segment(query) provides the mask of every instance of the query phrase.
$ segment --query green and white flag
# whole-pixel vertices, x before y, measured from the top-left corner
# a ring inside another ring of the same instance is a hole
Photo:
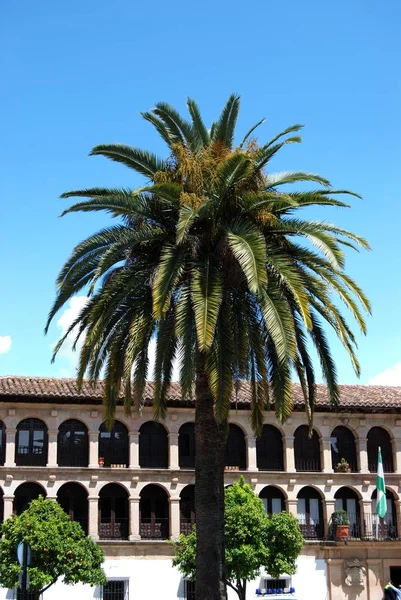
[[[377,499],[376,512],[379,517],[384,518],[387,512],[386,491],[384,477],[381,449],[379,446],[378,453],[378,464],[376,484],[377,492]]]

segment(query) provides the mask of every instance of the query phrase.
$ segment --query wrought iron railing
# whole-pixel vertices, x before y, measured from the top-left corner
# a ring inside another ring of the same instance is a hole
[[[141,518],[140,525],[140,533],[141,539],[153,539],[157,540],[162,539],[168,539],[169,535],[169,518]]]
[[[109,539],[128,540],[128,518],[120,518],[110,519],[102,517],[99,526],[99,539]]]
[[[398,535],[395,516],[389,514],[383,519],[374,514],[366,514],[362,515],[348,513],[349,527],[347,538],[352,541],[358,540],[371,541],[388,541],[398,539]],[[338,534],[336,525],[330,520],[328,529],[329,531],[328,539],[335,540],[340,539]]]
[[[305,540],[322,540],[324,536],[324,529],[323,524],[319,523],[314,523],[307,519],[302,517],[298,517],[299,524],[301,532]]]
[[[180,524],[180,533],[186,535],[190,533],[194,525],[194,521],[190,519],[181,517]]]

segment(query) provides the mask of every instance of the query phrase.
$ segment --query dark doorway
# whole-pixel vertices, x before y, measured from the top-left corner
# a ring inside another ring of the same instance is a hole
[[[390,567],[390,579],[392,583],[395,587],[397,587],[401,586],[401,567]]]
[[[79,484],[72,481],[61,486],[57,494],[57,501],[70,518],[70,519],[79,523],[87,535],[88,507],[87,491]]]

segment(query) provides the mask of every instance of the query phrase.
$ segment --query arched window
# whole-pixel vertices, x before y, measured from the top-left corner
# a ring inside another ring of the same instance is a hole
[[[180,534],[189,534],[192,528],[195,523],[195,485],[188,485],[184,487],[180,494]]]
[[[17,466],[46,466],[47,462],[48,448],[48,443],[47,428],[44,422],[35,418],[30,418],[22,421],[18,424],[17,429],[15,456],[15,461]]]
[[[394,496],[391,490],[386,489],[386,505],[387,511],[384,517],[382,518],[377,515],[377,490],[376,488],[372,494],[372,523],[370,528],[368,527],[369,538],[382,540],[387,539],[398,539],[396,512]]]
[[[323,535],[323,519],[322,500],[318,491],[311,487],[303,487],[297,495],[297,514],[301,531],[305,539],[322,539]]]
[[[69,482],[60,487],[57,493],[57,501],[72,521],[79,522],[86,535],[88,531],[88,495],[85,489],[80,484],[73,482]]]
[[[152,422],[146,422],[140,427],[139,444],[139,459],[140,467],[145,468],[168,468],[168,439],[166,429],[160,423]]]
[[[311,438],[309,435],[309,428],[305,425],[298,427],[294,435],[294,442],[295,464],[296,471],[321,471],[321,466],[320,445],[317,432],[314,429]]]
[[[332,431],[331,438],[332,467],[335,471],[338,470],[338,465],[343,458],[350,466],[351,472],[357,472],[356,448],[354,435],[347,427],[339,426]]]
[[[46,491],[40,484],[33,482],[26,482],[17,487],[14,493],[13,510],[15,514],[19,515],[27,509],[31,501],[37,499],[41,495],[46,498]]]
[[[270,515],[275,514],[279,514],[285,510],[285,499],[284,495],[281,490],[280,490],[274,486],[265,486],[258,496],[262,499],[266,513]]]
[[[74,419],[70,419],[65,421],[60,425],[58,435],[58,445],[57,449],[58,453],[57,460],[59,466],[66,467],[88,467],[88,432],[87,428],[81,421]]]
[[[379,446],[381,449],[383,464],[383,468],[385,472],[394,472],[393,463],[393,456],[391,442],[389,434],[386,430],[380,427],[372,427],[368,433],[367,438],[368,466],[370,472],[375,473],[377,472],[378,458],[378,450]]]
[[[185,423],[180,427],[179,434],[178,445],[179,443],[179,464],[180,468],[189,469],[195,469],[195,442],[194,423]]]
[[[5,461],[6,441],[6,429],[4,424],[1,420],[0,423],[0,466],[4,466]]]
[[[246,470],[247,463],[246,458],[246,446],[244,433],[240,427],[234,424],[229,424],[229,431],[225,451],[225,467],[235,467],[241,470]]]
[[[100,491],[99,496],[99,535],[100,539],[120,539],[124,540],[128,539],[129,508],[128,501],[128,493],[123,487],[115,483],[106,484]]]
[[[350,527],[349,536],[353,538],[360,539],[361,537],[361,529],[360,506],[358,495],[355,491],[347,487],[341,487],[335,494],[335,511],[342,510],[347,512]],[[333,530],[333,534],[335,537],[335,533]]]
[[[140,494],[140,534],[142,539],[168,539],[169,535],[169,509],[167,493],[159,486],[151,484],[144,487]]]
[[[99,460],[103,459],[103,463],[105,467],[117,465],[129,466],[129,442],[128,431],[125,425],[119,421],[115,421],[110,432],[104,423],[102,423],[99,429],[99,448],[98,452]]]
[[[283,448],[283,444],[281,432],[275,427],[271,425],[264,425],[263,427],[261,436],[256,439],[257,466],[259,470],[278,471],[284,471]]]

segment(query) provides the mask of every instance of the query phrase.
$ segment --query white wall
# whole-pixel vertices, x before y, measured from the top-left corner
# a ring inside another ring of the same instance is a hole
[[[177,569],[172,568],[170,559],[136,559],[125,559],[105,560],[104,569],[108,579],[128,579],[129,593],[129,600],[184,600],[184,587],[182,578]],[[328,598],[325,561],[321,559],[316,559],[312,556],[301,556],[298,562],[297,572],[292,578],[292,585],[296,588],[295,600],[324,600]],[[71,587],[59,582],[44,593],[43,600],[70,600],[73,596],[79,600],[101,600],[101,588],[81,585]],[[247,588],[247,600],[253,600],[257,597],[255,593],[257,588],[262,587],[260,579],[253,582],[249,582]],[[12,590],[0,589],[0,600],[11,600],[13,596]],[[232,589],[228,588],[228,600],[236,600],[238,597]]]

